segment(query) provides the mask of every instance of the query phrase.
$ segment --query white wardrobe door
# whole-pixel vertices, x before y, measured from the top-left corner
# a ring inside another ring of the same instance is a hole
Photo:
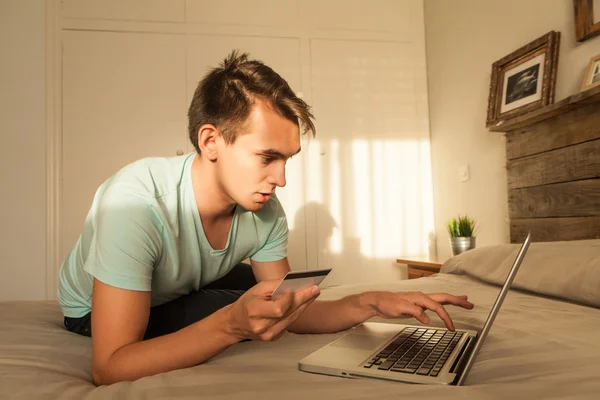
[[[334,273],[327,280],[342,283],[353,281],[368,281],[371,277],[389,273],[390,280],[400,278],[400,270],[392,264],[398,254],[426,254],[427,248],[421,249],[422,240],[433,227],[433,220],[429,156],[428,133],[418,128],[416,77],[417,68],[411,43],[352,41],[319,39],[310,41],[312,95],[320,130],[318,138],[319,146],[310,155],[309,163],[312,167],[307,180],[315,184],[310,185],[306,198],[322,206],[315,207],[315,215],[308,218],[307,229],[317,231],[318,267],[334,267]]]
[[[100,184],[124,165],[146,156],[175,156],[176,152],[187,148],[187,117],[185,62],[185,40],[183,35],[102,32],[87,31],[63,31],[62,125],[62,182],[60,220],[61,232],[60,248],[62,260],[66,256],[78,238],[95,192]]]
[[[185,0],[104,0],[100,1],[96,0],[62,0],[62,16],[68,18],[75,18],[134,21],[163,21],[174,22],[178,21],[182,22],[185,18]]]
[[[270,66],[286,80],[295,92],[301,92],[301,82],[299,40],[295,38],[278,38],[256,37],[188,35],[188,101],[190,101],[198,83],[205,75],[209,69],[217,65],[234,49],[250,53],[250,58],[260,60]],[[286,171],[287,184],[285,188],[278,189],[277,194],[286,212],[290,229],[289,258],[292,269],[306,269],[305,224],[303,208],[304,198],[302,165],[304,156],[302,152],[288,161]]]
[[[241,0],[186,0],[186,20],[189,22],[212,25],[273,27],[274,26],[289,26],[297,23],[299,12],[299,0],[255,0],[251,1]]]

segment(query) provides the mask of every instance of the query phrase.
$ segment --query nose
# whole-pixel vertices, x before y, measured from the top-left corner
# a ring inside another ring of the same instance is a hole
[[[285,168],[285,163],[281,163],[281,165],[276,165],[273,172],[271,176],[270,183],[275,185],[279,187],[285,187],[286,185]]]

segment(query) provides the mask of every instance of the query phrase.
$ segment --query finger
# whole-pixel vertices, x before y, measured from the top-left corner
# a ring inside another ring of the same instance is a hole
[[[411,316],[415,318],[419,321],[424,324],[428,324],[430,321],[429,317],[425,314],[424,309],[418,305],[406,300],[402,300],[401,299],[402,303],[398,303],[398,315],[387,315],[382,317],[393,318],[399,316]]]
[[[287,332],[285,329],[283,330],[272,339],[274,341],[278,340]]]
[[[265,341],[275,341],[279,339],[285,332],[285,330],[280,330],[282,331],[274,330],[271,326],[270,328],[263,332],[257,335],[256,336],[256,340]]]
[[[286,290],[279,296],[273,299],[260,296],[255,297],[253,301],[248,305],[247,313],[249,318],[262,318],[279,319],[284,317],[289,314],[294,302],[294,293],[290,290]]]
[[[306,288],[295,293],[288,289],[287,289],[280,295],[270,299],[273,301],[258,301],[255,308],[255,313],[252,314],[253,317],[260,317],[274,319],[278,320],[286,317],[295,311],[299,307],[312,299],[316,298],[319,293],[317,286],[313,285],[313,286]]]
[[[264,316],[271,318],[281,318],[289,314],[290,310],[294,305],[295,296],[292,290],[288,289],[283,291],[281,296],[278,296],[271,301],[271,302],[275,308],[274,310],[274,314]]]
[[[299,306],[299,307],[286,317],[275,323],[269,330],[273,329],[272,330],[276,332],[280,330],[284,330],[302,314],[310,304],[316,300],[316,297],[307,302]]]
[[[319,286],[312,285],[308,287],[298,291],[294,295],[294,307],[298,307],[303,304],[319,296],[320,292]]]
[[[308,298],[308,300],[305,300],[305,294],[295,299],[293,303],[290,307],[288,311],[288,315],[286,315],[284,319],[288,320],[290,322],[296,319],[308,306],[314,302],[319,295],[318,289],[316,294],[312,288],[306,288],[301,291],[308,291],[312,297]]]
[[[446,326],[449,330],[453,331],[455,330],[453,322],[449,315],[443,306],[439,303],[427,295],[423,294],[419,294],[415,300],[415,303],[423,307],[432,311],[436,312],[444,322]]]
[[[437,293],[433,294],[429,294],[428,296],[439,303],[444,305],[449,304],[462,307],[466,309],[470,309],[474,308],[474,304],[468,301],[468,296],[464,295],[456,296],[446,293]]]

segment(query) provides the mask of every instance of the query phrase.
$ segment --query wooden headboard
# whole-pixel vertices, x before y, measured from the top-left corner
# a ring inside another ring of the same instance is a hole
[[[508,198],[510,222],[510,237],[512,243],[523,241],[528,231],[532,230],[532,241],[582,240],[600,238],[600,86],[568,98],[544,108],[491,127],[492,131],[506,132]]]

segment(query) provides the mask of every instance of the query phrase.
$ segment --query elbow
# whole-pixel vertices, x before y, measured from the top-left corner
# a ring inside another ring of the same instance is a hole
[[[102,368],[94,367],[92,367],[92,380],[95,386],[109,385],[116,382],[111,382],[106,373]]]
[[[93,367],[92,370],[92,375],[93,383],[95,386],[99,386],[106,385],[108,384],[104,378],[103,374],[100,372],[98,368]]]
[[[116,350],[112,354],[107,357],[100,357],[92,355],[92,381],[94,385],[99,386],[108,385],[126,380],[126,372],[123,370],[122,365],[119,360],[115,360],[115,356]],[[121,364],[121,368],[118,366]]]
[[[92,367],[92,373],[93,385],[98,386],[108,385],[122,381],[116,377],[109,371],[105,368],[101,367]]]

